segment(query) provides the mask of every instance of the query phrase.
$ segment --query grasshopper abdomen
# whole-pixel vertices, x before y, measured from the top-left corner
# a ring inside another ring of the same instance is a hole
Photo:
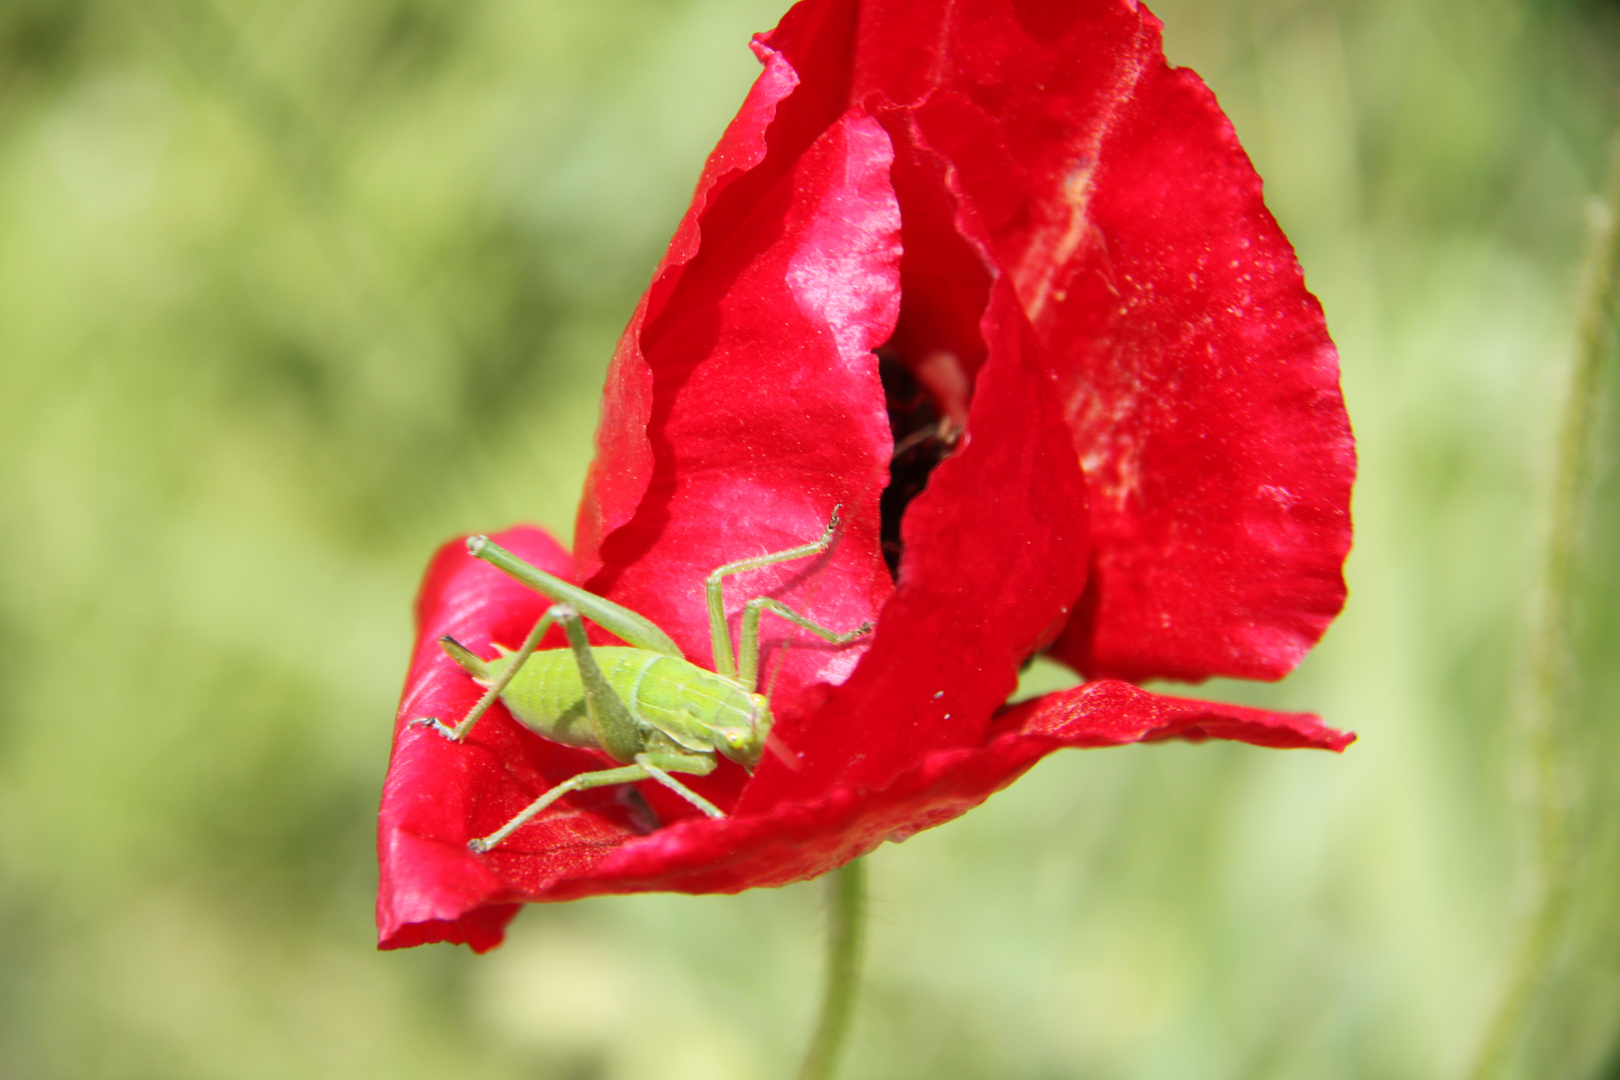
[[[721,753],[752,769],[756,763],[771,718],[764,696],[750,692],[735,680],[673,657],[637,648],[605,646],[591,649],[603,676],[624,703],[633,719],[647,732],[659,731],[680,747],[698,753]],[[507,684],[499,697],[516,719],[547,739],[571,746],[601,748],[587,716],[584,685],[575,657],[567,649],[535,651]],[[451,640],[442,643],[447,653],[482,685],[491,685],[501,677],[513,654],[499,645],[503,655],[487,662]]]

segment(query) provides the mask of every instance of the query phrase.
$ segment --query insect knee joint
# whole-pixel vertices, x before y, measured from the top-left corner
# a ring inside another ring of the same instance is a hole
[[[435,731],[452,742],[460,741],[455,731],[434,717],[425,717],[410,720],[407,726],[423,726]]]

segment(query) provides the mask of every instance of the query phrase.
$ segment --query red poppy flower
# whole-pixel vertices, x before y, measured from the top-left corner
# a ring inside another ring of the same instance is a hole
[[[418,631],[381,809],[379,923],[384,948],[445,940],[492,948],[519,903],[638,891],[731,892],[803,879],[965,812],[1055,749],[1179,738],[1341,749],[1352,739],[1316,719],[1151,694],[1119,679],[1281,676],[1315,641],[1342,604],[1353,452],[1326,326],[1229,124],[1197,76],[1164,63],[1156,19],[1126,0],[807,0],[754,45],[765,69],[707,164],[694,198],[615,354],[572,556],[537,528],[516,528],[495,539],[539,565],[652,618],[699,664],[711,658],[702,581],[716,565],[813,540],[839,505],[844,522],[829,553],[729,578],[729,611],[756,594],[776,597],[838,630],[874,621],[873,633],[842,648],[775,628],[763,658],[782,755],[767,755],[752,775],[728,762],[689,784],[728,815],[710,820],[655,783],[571,794],[484,855],[467,849],[560,779],[605,766],[604,756],[544,741],[495,707],[462,744],[406,721],[463,715],[479,690],[435,644],[447,632],[482,654],[517,644],[549,603],[450,543],[432,561],[418,603]],[[1005,708],[1023,662],[1044,648],[1094,680],[1076,689]]]

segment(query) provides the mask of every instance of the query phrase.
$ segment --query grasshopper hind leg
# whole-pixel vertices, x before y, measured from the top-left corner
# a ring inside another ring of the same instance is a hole
[[[519,669],[533,653],[561,610],[568,610],[555,604],[537,622],[498,678],[489,684],[485,692],[457,725],[453,729],[434,717],[421,718],[410,721],[412,726],[425,726],[451,740],[459,742],[473,727],[504,690]],[[442,650],[471,676],[481,680],[488,677],[488,664],[447,634],[438,639]]]

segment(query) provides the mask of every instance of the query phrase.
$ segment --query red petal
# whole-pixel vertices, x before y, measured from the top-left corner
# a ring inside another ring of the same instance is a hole
[[[791,58],[807,83],[850,81],[849,97],[885,112],[908,111],[923,142],[950,162],[953,185],[989,233],[992,259],[1012,277],[1045,351],[1092,493],[1094,567],[1087,604],[1053,652],[1093,674],[1198,678],[1213,674],[1275,678],[1292,668],[1343,604],[1341,566],[1349,544],[1348,496],[1355,464],[1333,351],[1318,304],[1305,289],[1291,249],[1262,202],[1260,183],[1213,97],[1193,73],[1165,65],[1157,19],[1130,0],[963,0],[920,2],[805,4],[769,39]],[[955,305],[946,290],[908,265],[903,339],[923,343],[948,330]],[[802,32],[813,6],[822,24],[851,27],[842,43]],[[918,248],[912,203],[902,185],[909,248]],[[970,375],[978,359],[958,349],[958,360]],[[836,53],[858,54],[852,77]]]
[[[691,893],[736,892],[749,887],[781,885],[817,876],[889,840],[898,841],[959,816],[1017,779],[1047,753],[1066,747],[1086,748],[1171,739],[1227,738],[1263,746],[1342,750],[1355,736],[1329,729],[1310,714],[1280,713],[1158,695],[1121,682],[1101,681],[1016,706],[999,716],[994,736],[981,746],[929,752],[873,789],[841,783],[805,801],[780,803],[767,813],[717,820],[691,819],[626,845],[595,867],[589,878],[572,878],[552,883],[544,899],[563,900],[605,893],[673,890]]]
[[[997,719],[999,732],[1014,732],[1024,738],[1050,738],[1067,747],[1099,747],[1176,738],[1195,741],[1214,737],[1281,749],[1312,748],[1341,752],[1355,740],[1355,735],[1327,727],[1314,714],[1275,712],[1227,704],[1155,694],[1124,682],[1102,679],[1070,690],[1053,693],[1006,709]]]
[[[887,177],[892,153],[884,132],[872,119],[854,113],[835,124],[767,190],[758,191],[752,213],[705,231],[704,243],[660,317],[640,332],[640,361],[653,376],[652,410],[646,428],[655,464],[637,511],[599,549],[603,569],[588,586],[641,612],[668,631],[696,663],[709,666],[712,653],[703,585],[708,573],[724,563],[806,543],[820,535],[837,505],[844,520],[832,551],[818,559],[797,561],[728,578],[728,606],[735,618],[747,597],[769,594],[837,630],[872,620],[892,587],[880,553],[878,508],[892,445],[873,348],[890,335],[898,307],[899,212]],[[779,712],[791,712],[804,686],[845,679],[866,643],[834,650],[770,617],[765,625],[769,641],[793,640],[792,649],[765,651],[762,670],[779,677],[773,698]],[[611,397],[604,410],[603,429],[634,422]],[[605,447],[592,475],[614,475],[620,467]]]
[[[576,522],[576,548],[582,578],[589,579],[600,569],[600,545],[610,533],[630,520],[653,472],[653,454],[645,433],[652,409],[652,375],[640,350],[643,325],[660,315],[680,283],[686,267],[699,253],[707,213],[734,182],[755,170],[766,159],[766,133],[781,102],[798,86],[798,76],[787,62],[760,44],[754,48],[765,68],[707,160],[693,198],[624,333],[610,367],[604,392],[603,419],[597,429],[597,449]]]
[[[1038,319],[1094,492],[1093,522],[1098,550],[1088,607],[1053,652],[1093,674],[1198,678],[1213,674],[1276,679],[1293,668],[1340,610],[1346,597],[1341,570],[1350,542],[1349,496],[1355,469],[1353,445],[1338,385],[1337,359],[1316,300],[1306,290],[1291,248],[1262,202],[1260,182],[1207,88],[1191,72],[1170,70],[1157,56],[1157,23],[1150,23],[1155,55],[1136,85],[1136,104],[1099,145],[1087,214],[1091,234],[1051,277],[1050,298]]]
[[[653,355],[653,340],[666,332],[691,336],[718,313],[692,309],[694,296],[713,297],[717,281],[737,268],[723,264],[725,253],[768,243],[772,221],[759,210],[803,169],[801,158],[846,111],[842,93],[844,76],[805,87],[793,65],[759,37],[752,46],[765,68],[706,164],[692,202],[620,342],[608,373],[596,451],[576,524],[575,553],[582,579],[601,587],[602,544],[635,515],[656,467],[647,427],[653,422],[653,371],[670,363],[670,358]],[[825,26],[821,10],[811,4],[806,11],[790,11],[783,24],[796,18],[806,31],[838,42],[845,36],[837,18]],[[848,67],[848,55],[829,53],[834,66]]]

